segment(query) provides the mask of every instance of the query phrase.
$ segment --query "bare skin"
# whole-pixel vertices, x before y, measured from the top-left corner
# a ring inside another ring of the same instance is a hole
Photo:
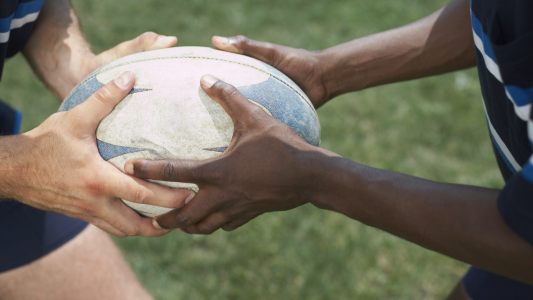
[[[19,135],[0,138],[0,198],[10,198],[40,209],[57,212],[87,221],[100,228],[91,226],[72,241],[34,263],[0,274],[0,299],[81,299],[85,296],[89,299],[151,299],[142,288],[114,245],[102,230],[117,236],[137,235],[146,236],[159,236],[169,232],[152,227],[150,219],[142,218],[122,203],[119,198],[141,203],[150,203],[173,207],[181,207],[191,192],[184,190],[173,190],[128,176],[103,160],[98,153],[95,142],[95,130],[98,124],[131,89],[135,81],[133,74],[127,72],[119,79],[115,79],[98,91],[84,103],[69,111],[54,114],[32,131]],[[173,47],[178,39],[148,32],[98,55],[94,54],[82,33],[77,17],[68,0],[46,0],[43,5],[33,33],[22,52],[35,71],[60,100],[64,99],[73,87],[83,78],[97,68],[119,57],[143,51]]]
[[[90,73],[105,64],[121,57],[140,52],[172,47],[176,45],[177,37],[159,35],[152,32],[146,32],[132,40],[121,43],[115,47],[99,54],[94,54],[82,31],[77,17],[68,0],[47,0],[43,5],[33,33],[23,49],[23,53],[33,69],[61,101],[67,96],[74,86]]]
[[[32,131],[19,135],[0,138],[0,198],[10,198],[40,209],[56,212],[84,220],[116,236],[136,235],[149,236],[158,236],[168,232],[154,229],[149,220],[140,217],[121,202],[119,198],[141,203],[158,203],[163,206],[180,207],[192,192],[185,190],[174,190],[133,178],[122,173],[101,158],[96,147],[95,131],[98,124],[131,89],[135,81],[132,73],[127,73],[111,82],[91,96],[86,102],[69,111],[54,114]],[[152,49],[166,48],[176,45],[177,38],[161,36],[154,33],[146,33],[131,41],[125,42],[99,55],[93,53],[84,37],[75,14],[67,0],[51,0],[44,3],[33,33],[24,48],[24,54],[36,72],[59,98],[63,99],[76,83],[98,67],[121,56]]]
[[[62,247],[46,256],[25,266],[0,274],[0,299],[19,300],[28,299],[37,300],[88,299],[117,300],[124,299],[147,300],[152,298],[140,284],[119,251],[108,236],[101,230],[89,224],[85,230]]]
[[[178,228],[187,233],[209,234],[219,229],[233,230],[265,212],[291,209],[305,203],[311,203],[319,208],[335,211],[366,224],[386,231],[427,248],[479,267],[533,285],[533,247],[509,228],[502,220],[495,203],[501,190],[436,182],[361,165],[341,157],[332,152],[309,145],[289,128],[252,105],[233,87],[210,76],[203,76],[201,85],[205,92],[224,107],[234,121],[235,133],[231,144],[219,158],[199,162],[185,161],[156,161],[134,160],[126,164],[127,172],[140,178],[196,183],[201,188],[195,198],[181,209],[156,218],[153,225],[165,228]],[[473,66],[475,59],[468,0],[457,0],[428,17],[407,26],[367,37],[315,53],[251,40],[244,37],[214,38],[213,43],[219,49],[250,55],[274,65],[300,85],[317,107],[336,95],[394,81],[411,79]]]
[[[103,87],[83,103],[68,111],[54,114],[34,130],[19,135],[0,138],[0,152],[3,158],[0,162],[0,198],[10,198],[40,209],[59,213],[86,221],[116,236],[136,235],[149,236],[159,236],[168,232],[153,228],[149,219],[143,218],[122,203],[120,198],[139,203],[148,203],[178,207],[182,206],[186,197],[191,192],[171,189],[126,175],[110,164],[103,160],[97,150],[95,132],[99,123],[127,94],[133,87],[135,80],[133,73],[128,72]]]
[[[470,20],[468,1],[461,0],[454,2],[432,14],[411,24],[401,27],[355,40],[320,51],[313,52],[249,39],[243,36],[227,38],[214,36],[212,40],[213,45],[220,50],[247,55],[263,61],[279,69],[299,85],[317,108],[338,95],[388,83],[424,77],[476,66],[475,52]]]

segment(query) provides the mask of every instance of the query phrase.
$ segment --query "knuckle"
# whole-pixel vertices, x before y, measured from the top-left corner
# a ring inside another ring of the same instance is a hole
[[[235,39],[235,44],[239,47],[244,47],[245,49],[248,45],[250,41],[250,39],[243,35],[238,35],[233,37],[234,41]]]
[[[290,61],[298,59],[299,59],[303,56],[299,53],[293,52],[289,52],[285,54],[285,60]]]
[[[249,108],[250,115],[253,116],[259,115],[266,114],[264,110],[257,105],[250,105]],[[255,120],[255,117],[254,118]]]
[[[142,162],[137,161],[133,162],[134,168],[134,172],[135,176],[147,176],[148,171],[148,167],[146,162]]]
[[[200,224],[198,225],[197,226],[197,231],[201,234],[203,234],[208,235],[212,233],[217,229],[215,228],[214,228],[208,224]]]
[[[163,171],[163,177],[167,180],[172,180],[177,177],[178,173],[178,167],[176,162],[172,161],[169,161],[165,163]]]
[[[100,205],[93,203],[82,202],[78,202],[77,208],[81,211],[81,214],[93,216],[98,216],[100,215],[102,211],[102,207]]]
[[[107,100],[111,95],[111,93],[108,87],[109,86],[104,86],[95,92],[92,96],[94,100],[101,103],[105,103]]]
[[[144,52],[144,46],[150,44],[152,44],[156,42],[159,35],[153,32],[146,32],[137,37],[137,41],[138,43],[142,48]]]
[[[89,216],[88,218],[88,216],[81,213],[73,213],[68,216],[76,219],[79,219],[86,222],[89,222],[90,218]]]
[[[144,204],[147,203],[150,197],[150,193],[146,190],[142,188],[141,188],[136,191],[135,192],[135,193],[133,201],[140,204]]]
[[[286,58],[288,62],[291,59],[287,59],[284,55],[284,54],[277,50],[275,46],[274,45],[269,43],[266,47],[267,51],[267,57],[268,61],[275,65],[282,68],[283,60],[284,62]]]
[[[124,233],[116,229],[111,230],[108,228],[103,228],[99,226],[96,227],[98,227],[104,231],[116,237],[124,237],[128,236]]]
[[[209,182],[224,186],[224,183],[227,178],[228,173],[224,165],[220,164],[211,163],[205,165],[201,170],[197,170],[194,174],[195,178],[205,178]]]
[[[192,225],[192,221],[189,216],[185,213],[179,213],[181,214],[177,214],[174,218],[179,228],[184,228],[188,227]]]
[[[225,100],[230,100],[234,98],[239,96],[239,93],[237,89],[233,86],[229,84],[224,84],[220,89],[220,97]]]
[[[91,195],[95,195],[97,196],[105,194],[105,183],[100,180],[95,176],[91,176],[91,177],[85,179],[85,188]]]
[[[226,224],[227,225],[223,225],[222,228],[223,230],[228,232],[231,231],[235,230],[236,228],[233,226]]]
[[[67,116],[65,121],[66,121],[67,128],[76,129],[80,128],[79,127],[80,123],[83,123],[84,117],[86,113],[77,109],[72,109],[67,112],[66,116]]]
[[[140,228],[136,226],[134,226],[132,227],[127,229],[125,233],[128,236],[136,236],[140,234]]]

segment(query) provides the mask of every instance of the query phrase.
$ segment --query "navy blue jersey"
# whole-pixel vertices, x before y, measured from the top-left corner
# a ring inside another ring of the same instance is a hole
[[[0,0],[0,80],[1,78],[5,60],[13,56],[21,50],[30,36],[44,0]],[[9,107],[0,100],[0,135],[5,135],[14,134],[19,131],[22,115],[17,111]]]
[[[44,0],[0,0],[0,79],[5,59],[13,56],[22,49],[30,36]]]
[[[516,232],[533,245],[533,125],[531,105],[533,97],[533,0],[471,0],[471,16],[476,50],[478,69],[486,116],[495,153],[506,184],[498,200],[498,207],[505,222]]]
[[[88,224],[82,220],[74,219],[55,213],[42,211],[15,201],[5,201],[0,201],[0,273],[14,269],[30,263],[48,254],[62,246],[83,231]],[[0,77],[5,59],[11,57],[20,51],[30,36],[44,0],[0,0]],[[0,135],[17,134],[20,126],[21,114],[0,101]]]

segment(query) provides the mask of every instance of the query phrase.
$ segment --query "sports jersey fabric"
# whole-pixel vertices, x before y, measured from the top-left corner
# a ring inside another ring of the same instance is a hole
[[[531,105],[533,97],[533,23],[530,15],[533,11],[533,1],[521,0],[473,0],[471,16],[477,55],[478,69],[487,119],[494,148],[501,171],[506,181],[506,185],[498,200],[498,207],[506,223],[524,239],[533,244],[533,125]]]
[[[57,249],[76,236],[86,227],[87,223],[80,220],[70,218],[60,214],[42,211],[12,200],[0,200],[0,273],[28,264],[40,258]],[[0,77],[5,59],[15,55],[24,45],[30,35],[44,0],[25,1],[11,0],[0,0]],[[11,108],[0,100],[0,135],[18,134],[22,117],[21,113]]]
[[[0,78],[5,59],[13,56],[20,51],[28,39],[33,29],[35,21],[38,17],[42,5],[45,0],[0,0]]]
[[[533,244],[533,124],[531,107],[533,96],[533,20],[531,16],[533,12],[533,1],[525,0],[470,0],[471,16],[478,69],[486,117],[493,146],[501,172],[506,182],[505,186],[498,200],[498,208],[503,219],[510,228],[529,243]],[[472,299],[533,299],[533,286],[522,283],[473,267],[466,275],[463,282],[466,290]]]

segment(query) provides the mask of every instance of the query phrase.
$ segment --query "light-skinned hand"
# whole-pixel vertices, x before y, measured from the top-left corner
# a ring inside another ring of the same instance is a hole
[[[87,100],[69,111],[55,113],[35,129],[21,135],[12,137],[15,149],[25,149],[12,154],[12,169],[16,172],[9,184],[10,188],[2,193],[28,205],[44,210],[51,211],[87,221],[115,236],[161,236],[169,231],[153,228],[150,218],[143,218],[123,203],[121,198],[132,202],[177,208],[182,206],[191,192],[187,190],[173,189],[145,181],[125,174],[109,163],[103,160],[97,149],[95,132],[98,125],[128,93],[133,87],[135,80],[134,73],[127,72],[100,89]]]

